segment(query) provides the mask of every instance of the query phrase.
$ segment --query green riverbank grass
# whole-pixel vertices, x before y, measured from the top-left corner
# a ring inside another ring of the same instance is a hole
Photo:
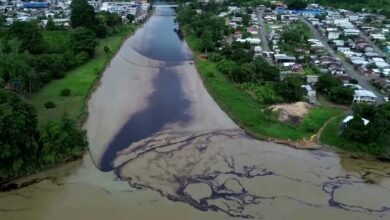
[[[328,120],[334,116],[341,113],[341,109],[330,107],[320,107],[312,108],[307,116],[298,124],[284,123],[277,120],[277,116],[266,110],[268,106],[261,105],[256,100],[237,88],[221,73],[216,68],[216,64],[207,60],[205,61],[197,59],[196,62],[196,66],[207,89],[222,109],[237,123],[243,128],[253,135],[259,138],[265,138],[270,137],[275,138],[297,140],[308,138],[317,132],[325,123]]]
[[[35,106],[37,110],[39,125],[41,127],[50,121],[58,122],[65,113],[70,118],[76,120],[85,112],[85,107],[89,93],[105,68],[106,64],[113,58],[107,56],[104,51],[104,46],[108,46],[115,53],[120,47],[125,39],[135,30],[134,25],[127,25],[122,27],[118,35],[100,40],[96,50],[95,57],[79,67],[67,73],[65,77],[61,79],[52,81],[30,98],[29,102]],[[60,96],[60,91],[66,88],[71,89],[71,95],[68,97],[64,97]],[[51,109],[45,109],[44,104],[49,101],[56,103],[56,107]]]

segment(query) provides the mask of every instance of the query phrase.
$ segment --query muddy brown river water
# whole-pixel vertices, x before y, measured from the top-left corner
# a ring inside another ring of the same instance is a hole
[[[175,26],[173,16],[153,16],[136,34],[127,40],[104,73],[99,86],[89,101],[89,117],[84,126],[88,133],[89,151],[83,159],[18,181],[22,182],[35,178],[44,178],[40,182],[21,189],[0,194],[0,220],[38,219],[115,219],[166,220],[248,219],[390,219],[390,164],[372,160],[351,159],[346,153],[336,153],[330,150],[302,151],[273,143],[256,140],[245,134],[217,105],[204,88],[194,66],[190,64],[191,54],[185,43],[181,41],[173,30]],[[161,12],[171,12],[169,8],[160,8]]]

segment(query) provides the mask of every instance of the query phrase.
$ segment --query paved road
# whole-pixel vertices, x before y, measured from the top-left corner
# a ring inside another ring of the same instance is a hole
[[[360,86],[367,90],[373,91],[378,98],[377,97],[377,102],[378,104],[382,104],[384,102],[383,97],[383,95],[374,87],[372,85],[369,81],[368,78],[363,75],[362,75],[356,70],[355,70],[353,65],[342,59],[338,56],[336,52],[333,48],[329,46],[327,37],[323,36],[312,24],[302,17],[300,17],[300,20],[305,23],[309,26],[314,36],[314,38],[319,39],[324,44],[325,48],[331,56],[339,58],[339,60],[345,69],[347,74],[358,81]]]
[[[260,11],[258,14],[259,22],[259,26],[260,24],[261,30],[259,32],[260,37],[261,41],[261,44],[264,51],[271,51],[268,44],[268,35],[267,30],[266,30],[264,25],[265,23],[263,18],[264,14],[264,12],[265,11],[261,10]]]

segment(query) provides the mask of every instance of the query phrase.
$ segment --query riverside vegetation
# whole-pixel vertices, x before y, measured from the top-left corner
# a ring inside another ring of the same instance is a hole
[[[81,156],[87,144],[85,132],[79,128],[80,117],[84,112],[84,106],[89,92],[113,53],[120,47],[121,43],[135,28],[133,24],[123,24],[120,16],[106,12],[95,13],[92,7],[84,0],[73,0],[71,7],[71,29],[58,28],[50,18],[46,28],[39,28],[38,21],[24,22],[15,22],[9,27],[4,26],[3,20],[0,21],[0,162],[0,181],[36,172],[40,170]]]
[[[270,137],[275,138],[298,140],[307,139],[318,132],[320,128],[324,126],[327,121],[333,118],[325,128],[320,142],[354,151],[370,153],[379,156],[389,157],[390,135],[390,117],[389,104],[373,108],[369,118],[373,121],[371,126],[361,126],[362,120],[359,112],[356,112],[356,119],[349,123],[346,129],[340,128],[341,119],[345,117],[342,109],[329,105],[311,108],[308,114],[298,122],[280,122],[276,113],[269,110],[268,105],[281,102],[288,103],[304,100],[301,88],[304,79],[299,77],[290,77],[280,80],[278,68],[271,65],[260,57],[253,59],[253,52],[250,45],[234,42],[229,45],[225,40],[233,31],[225,25],[225,19],[217,16],[226,6],[215,3],[204,5],[196,3],[179,6],[177,19],[189,45],[197,55],[196,64],[205,85],[216,101],[239,125],[257,137],[266,138]],[[324,75],[320,77],[321,91],[326,91],[332,101],[344,104],[351,104],[352,89],[346,88],[341,88],[341,82],[335,81]],[[300,24],[296,24],[285,30],[283,36],[294,35],[294,27],[305,31],[304,38],[310,36],[305,27]],[[363,141],[359,136],[359,128],[366,137],[376,132],[378,133]],[[289,44],[302,43],[300,37],[295,38],[300,42],[294,42],[295,37],[289,38]],[[197,14],[195,9],[201,9],[203,13]],[[380,123],[381,127],[375,130]],[[354,110],[360,108],[355,106]]]

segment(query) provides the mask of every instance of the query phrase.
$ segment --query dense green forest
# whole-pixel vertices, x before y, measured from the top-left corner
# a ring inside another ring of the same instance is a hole
[[[52,166],[60,162],[81,156],[87,144],[85,132],[76,125],[77,122],[64,115],[62,119],[55,122],[49,122],[38,126],[37,110],[29,102],[29,97],[51,81],[61,79],[71,70],[87,62],[95,56],[95,49],[100,39],[106,38],[115,35],[123,29],[122,19],[119,15],[106,12],[95,13],[92,7],[88,5],[87,0],[73,0],[71,6],[71,28],[57,27],[50,18],[46,27],[42,26],[39,20],[24,22],[15,22],[8,26],[4,25],[3,14],[0,20],[0,182],[5,179],[32,173],[44,168]],[[56,95],[66,98],[71,95],[73,88],[66,88]],[[56,103],[50,101],[41,106],[35,107],[49,110],[56,107]],[[107,46],[104,51],[108,54],[112,51]]]

